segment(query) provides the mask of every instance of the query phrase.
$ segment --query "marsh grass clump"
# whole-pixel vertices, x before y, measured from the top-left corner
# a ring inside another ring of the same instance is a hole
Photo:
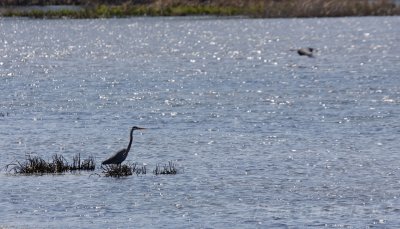
[[[68,166],[68,162],[62,155],[55,154],[52,158],[53,161],[48,163],[48,164],[50,168],[50,172],[53,173],[62,173],[68,171],[70,168],[69,164]]]
[[[78,154],[73,157],[73,161],[71,167],[70,165],[70,169],[71,171],[82,170],[92,171],[95,170],[95,161],[93,156],[89,156],[87,159],[81,160],[80,155],[81,154]]]
[[[6,166],[7,170],[10,166],[14,166],[8,171],[13,171],[14,173],[21,174],[26,174],[45,173],[49,173],[52,171],[52,167],[43,159],[37,156],[31,156],[29,155],[24,162],[20,162],[18,161],[14,164],[10,164]]]
[[[171,161],[169,161],[167,166],[167,164],[162,165],[158,164],[153,172],[156,175],[173,175],[177,174],[178,171],[175,164]]]
[[[147,169],[145,165],[139,166],[135,163],[133,164],[132,165],[132,173],[135,173],[137,175],[141,175],[139,174],[145,175],[147,173]]]
[[[91,170],[91,171],[95,170],[95,161],[93,156],[89,156],[89,158],[84,160],[83,161],[80,168],[82,168],[79,170]]]
[[[103,172],[103,174],[107,177],[121,177],[130,176],[134,174],[138,175],[143,174],[143,175],[146,174],[147,171],[146,166],[139,166],[135,163],[131,164],[117,165],[114,164],[102,166]]]
[[[7,165],[6,168],[8,171],[13,172],[17,174],[31,174],[62,173],[79,170],[94,170],[95,168],[94,158],[91,156],[87,159],[86,159],[81,162],[80,156],[79,154],[74,157],[72,165],[69,165],[68,161],[61,155],[56,154],[52,156],[52,160],[48,162],[42,158],[38,156],[34,156],[28,155],[25,161],[21,162],[17,161],[16,163]]]
[[[108,165],[102,166],[104,175],[107,177],[121,177],[133,175],[131,167],[125,164],[126,165]]]

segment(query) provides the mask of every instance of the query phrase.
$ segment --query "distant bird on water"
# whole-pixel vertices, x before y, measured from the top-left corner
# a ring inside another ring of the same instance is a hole
[[[125,149],[123,149],[117,152],[112,156],[106,160],[102,162],[102,165],[115,164],[120,164],[126,159],[129,152],[130,151],[133,139],[133,131],[136,130],[143,130],[147,128],[136,127],[138,126],[134,126],[131,128],[130,135],[130,140],[127,148]]]
[[[302,49],[298,49],[297,52],[299,55],[304,56],[304,55],[309,57],[313,57],[313,55],[314,49],[312,48],[300,48]]]

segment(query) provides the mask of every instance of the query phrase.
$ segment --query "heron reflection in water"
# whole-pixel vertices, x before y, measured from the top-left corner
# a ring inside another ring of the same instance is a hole
[[[130,138],[128,146],[126,149],[123,149],[117,152],[112,156],[106,160],[102,162],[102,165],[116,164],[119,165],[126,159],[129,152],[130,151],[133,139],[133,131],[136,130],[143,130],[147,128],[136,127],[138,126],[133,126],[131,129],[130,134]]]

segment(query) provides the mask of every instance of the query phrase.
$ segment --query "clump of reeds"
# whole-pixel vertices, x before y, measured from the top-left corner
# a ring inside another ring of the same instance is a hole
[[[159,164],[157,165],[155,170],[153,170],[153,173],[156,175],[173,175],[177,174],[178,171],[175,164],[171,161],[169,161],[168,164],[161,165]]]
[[[137,175],[143,174],[143,175],[147,173],[147,169],[145,165],[139,166],[135,163],[133,164],[132,165],[132,173],[135,173]]]
[[[61,155],[56,154],[52,156],[53,161],[48,163],[50,170],[51,173],[62,173],[67,171],[71,168],[70,167],[67,162],[66,159]]]
[[[147,170],[145,165],[141,166],[138,166],[137,163],[132,163],[134,164],[114,165],[108,165],[102,166],[103,172],[103,174],[107,177],[120,177],[129,176],[135,174],[137,175],[144,174],[142,175],[146,174]]]
[[[73,159],[72,166],[71,164],[70,169],[71,171],[78,170],[89,170],[93,171],[95,168],[95,163],[94,158],[93,156],[89,156],[88,158],[81,161],[80,154],[78,154],[74,156]]]
[[[24,162],[20,162],[18,161],[14,164],[10,164],[6,166],[7,170],[14,173],[19,174],[35,174],[56,173],[62,173],[70,171],[83,170],[95,170],[95,164],[94,159],[91,155],[88,159],[86,159],[81,162],[79,154],[74,157],[73,164],[69,165],[68,161],[61,155],[56,154],[52,156],[52,160],[48,162],[42,158],[38,156],[34,156],[28,155]]]
[[[52,166],[50,166],[48,162],[47,162],[43,159],[37,156],[31,156],[29,155],[24,162],[21,162],[17,161],[16,164],[10,164],[6,166],[7,170],[10,166],[14,166],[8,171],[13,171],[14,173],[23,174],[47,173],[49,173],[52,171]]]

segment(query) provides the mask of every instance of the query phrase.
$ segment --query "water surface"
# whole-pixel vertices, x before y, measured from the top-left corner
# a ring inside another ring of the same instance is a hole
[[[130,127],[134,125],[150,128],[142,133],[135,133],[133,149],[127,161],[147,164],[150,174],[117,179],[98,176],[89,173],[36,176],[9,175],[3,170],[0,175],[0,227],[33,228],[128,228],[210,228],[333,227],[363,228],[368,227],[393,228],[400,225],[400,165],[399,145],[400,123],[400,80],[398,76],[400,68],[400,17],[366,17],[314,19],[234,19],[199,17],[178,18],[143,18],[88,20],[52,20],[0,19],[0,165],[3,169],[9,163],[23,160],[28,155],[37,155],[50,159],[55,152],[70,160],[78,152],[84,157],[94,155],[98,164],[114,152],[127,146]],[[174,161],[182,173],[174,176],[155,176],[150,173],[156,164]],[[317,49],[316,58],[301,57],[289,49],[312,46]]]

